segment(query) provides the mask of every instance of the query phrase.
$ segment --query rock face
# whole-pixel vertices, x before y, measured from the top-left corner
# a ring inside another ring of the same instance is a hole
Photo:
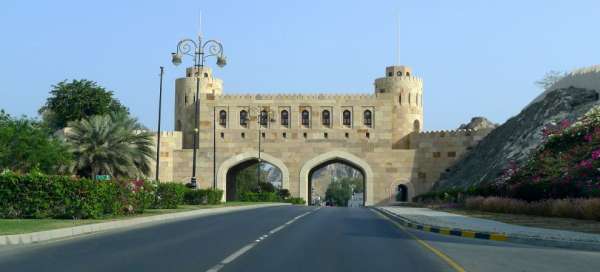
[[[595,66],[574,71],[555,83],[539,97],[535,99],[516,116],[511,118],[503,124],[499,126],[489,134],[446,173],[440,179],[435,185],[434,189],[443,189],[455,187],[463,187],[490,182],[497,178],[508,165],[512,161],[519,163],[526,159],[529,153],[541,144],[543,140],[542,129],[546,124],[557,123],[565,119],[573,121],[584,114],[593,107],[599,104],[600,82],[600,66]],[[464,126],[474,123],[483,123],[484,121],[472,122]]]
[[[497,127],[498,125],[492,122],[486,118],[484,117],[473,117],[469,123],[465,124],[461,124],[458,129],[469,129],[473,130],[488,129],[492,129]]]

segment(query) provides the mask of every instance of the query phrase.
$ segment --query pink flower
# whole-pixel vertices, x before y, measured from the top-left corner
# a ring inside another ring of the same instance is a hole
[[[592,140],[593,139],[591,134],[588,134],[584,136],[584,140],[587,142],[591,142]]]
[[[595,160],[599,159],[600,157],[600,149],[596,149],[598,150],[594,150],[591,155],[592,155],[592,159]]]
[[[579,167],[586,169],[592,168],[592,161],[590,160],[584,160],[579,163]]]
[[[569,127],[570,125],[570,121],[567,119],[565,119],[560,122],[560,127],[563,129],[565,129]]]

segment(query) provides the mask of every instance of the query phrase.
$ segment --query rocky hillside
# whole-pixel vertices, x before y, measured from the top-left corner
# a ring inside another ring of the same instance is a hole
[[[511,162],[520,163],[528,156],[529,152],[539,146],[543,141],[542,128],[553,123],[558,123],[565,119],[572,121],[583,115],[593,107],[599,104],[600,84],[600,65],[587,68],[580,69],[570,73],[555,83],[542,94],[534,100],[518,114],[496,128],[446,173],[436,184],[434,189],[457,187],[464,187],[494,181]]]
[[[484,117],[473,117],[469,123],[465,124],[461,124],[458,129],[463,129],[478,130],[483,129],[496,128],[498,125],[492,122],[486,118]]]

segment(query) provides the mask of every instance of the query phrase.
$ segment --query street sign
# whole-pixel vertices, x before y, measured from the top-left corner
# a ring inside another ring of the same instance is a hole
[[[99,181],[106,181],[110,180],[110,175],[96,175],[95,179]]]

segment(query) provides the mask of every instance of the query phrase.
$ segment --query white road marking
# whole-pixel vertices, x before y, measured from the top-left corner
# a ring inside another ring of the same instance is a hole
[[[225,264],[224,265],[229,263],[249,250],[257,244],[253,243],[248,245],[235,252],[226,258],[222,261],[221,260],[221,264]]]
[[[253,242],[243,247],[235,252],[224,259],[218,264],[205,271],[207,272],[217,272],[221,269],[227,264],[231,262],[251,249],[261,241],[268,238],[268,234],[264,234],[257,239]],[[320,209],[320,207],[318,208],[295,217],[291,220],[282,225],[277,227],[269,232],[269,235],[279,231],[288,225],[294,222],[300,218]]]

